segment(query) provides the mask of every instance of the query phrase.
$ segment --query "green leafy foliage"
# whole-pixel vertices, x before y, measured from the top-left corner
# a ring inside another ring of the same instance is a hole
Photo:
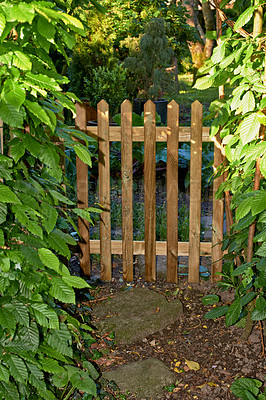
[[[0,154],[0,323],[0,341],[2,350],[0,358],[0,399],[13,400],[69,398],[74,389],[96,395],[95,374],[87,372],[93,369],[83,345],[83,335],[89,328],[86,323],[80,324],[62,304],[76,303],[74,288],[89,288],[88,284],[80,278],[70,276],[67,266],[62,263],[62,257],[70,258],[69,244],[75,244],[73,238],[60,227],[71,229],[70,222],[76,205],[67,198],[63,185],[64,181],[60,164],[62,154],[62,140],[67,148],[74,148],[83,161],[91,165],[91,156],[87,149],[88,140],[85,134],[76,130],[69,130],[62,122],[63,106],[75,115],[75,96],[71,93],[63,93],[62,86],[69,81],[57,72],[50,55],[52,51],[60,53],[68,63],[65,47],[73,47],[75,34],[84,34],[82,23],[72,15],[68,14],[68,8],[59,9],[54,2],[37,1],[9,1],[1,2],[0,11],[1,70],[0,99],[0,115],[5,128],[4,154]],[[58,374],[67,375],[63,385],[55,378]],[[86,146],[76,141],[75,137],[85,139]],[[75,375],[69,375],[68,366],[75,368]],[[90,376],[82,385],[85,374]],[[88,210],[83,217],[90,218]]]
[[[214,51],[211,59],[205,67],[205,76],[197,81],[196,88],[201,89],[212,86],[217,87],[227,82],[231,86],[232,91],[227,98],[212,103],[210,107],[210,114],[214,119],[211,129],[211,137],[220,134],[225,150],[225,161],[218,169],[216,176],[221,176],[226,170],[227,178],[217,191],[216,198],[221,198],[226,191],[231,199],[230,210],[234,223],[224,237],[222,249],[229,251],[224,256],[223,270],[221,274],[222,279],[218,284],[223,290],[232,289],[236,295],[229,305],[216,307],[206,314],[205,318],[216,318],[220,315],[225,315],[225,325],[230,326],[236,324],[248,314],[253,321],[266,320],[266,293],[265,289],[266,277],[266,258],[265,235],[266,226],[265,213],[266,206],[265,141],[264,132],[266,123],[265,112],[265,98],[264,71],[265,49],[259,43],[259,37],[252,37],[252,33],[245,41],[237,31],[240,27],[245,27],[250,34],[256,6],[248,0],[240,13],[233,30],[229,27],[222,37],[219,44]],[[240,393],[234,392],[235,388],[245,384],[252,385],[252,381],[238,380],[232,391],[241,398],[250,399],[257,395],[259,390]],[[255,230],[254,238],[250,236],[253,243],[248,240],[251,225]],[[255,176],[260,176],[259,185],[254,189]],[[239,8],[240,4],[236,3],[235,8]]]

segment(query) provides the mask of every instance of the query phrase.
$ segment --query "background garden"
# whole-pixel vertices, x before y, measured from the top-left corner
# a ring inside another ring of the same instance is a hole
[[[76,246],[77,218],[96,219],[92,209],[81,210],[76,207],[75,180],[75,156],[90,165],[91,205],[96,203],[97,172],[94,168],[97,150],[96,141],[72,126],[79,97],[94,108],[102,97],[109,103],[112,120],[119,122],[119,105],[124,98],[137,99],[136,106],[148,98],[157,101],[174,99],[183,106],[181,124],[189,124],[188,107],[196,98],[205,105],[205,124],[211,124],[211,136],[219,135],[225,150],[224,161],[216,173],[226,177],[216,194],[217,198],[225,196],[227,229],[223,242],[224,260],[221,281],[201,302],[210,308],[204,318],[214,320],[208,328],[224,325],[228,328],[238,325],[240,330],[230,331],[247,341],[252,331],[260,334],[260,344],[250,350],[250,355],[257,354],[249,373],[256,373],[256,363],[260,365],[260,375],[241,377],[240,372],[230,374],[226,388],[216,391],[219,399],[224,390],[228,399],[235,395],[242,399],[264,399],[262,370],[265,357],[264,334],[266,314],[266,214],[265,178],[266,174],[265,123],[265,7],[262,1],[222,1],[221,6],[214,1],[200,4],[157,1],[69,0],[41,1],[35,0],[15,1],[0,1],[0,92],[1,143],[0,166],[0,369],[0,395],[2,399],[77,399],[124,398],[113,390],[104,391],[99,382],[100,364],[96,365],[95,359],[101,356],[90,321],[91,305],[100,289],[100,284],[92,289],[80,276],[70,276],[67,260],[71,258],[70,246]],[[180,146],[180,170],[184,170],[184,181],[180,182],[184,197],[188,194],[189,150],[186,143]],[[113,142],[113,190],[119,197],[119,146]],[[209,186],[212,148],[206,145],[203,160],[204,185]],[[143,166],[143,149],[137,144],[134,149],[134,163],[137,178]],[[164,235],[164,200],[158,204],[158,238]],[[165,170],[165,148],[158,145],[157,162],[158,176]],[[181,204],[180,211],[182,241],[187,238],[186,224],[188,219],[187,209]],[[185,392],[185,385],[178,380],[168,391],[174,395],[179,390],[189,398],[191,392]],[[182,341],[185,337],[184,353],[188,344],[186,336],[195,329],[191,326],[187,333],[180,324]],[[134,220],[142,221],[142,210],[140,206]],[[62,171],[62,159],[67,156],[65,175]],[[179,288],[170,289],[171,296],[178,296]],[[215,26],[215,9],[221,18]],[[118,221],[120,212],[118,207],[113,210]],[[143,117],[135,115],[137,123],[143,123]],[[164,123],[163,117],[158,117],[158,124]],[[249,357],[240,362],[249,364]],[[205,329],[200,321],[202,336]],[[229,344],[229,352],[236,347]],[[186,292],[183,301],[189,300]],[[141,235],[137,228],[134,235]]]

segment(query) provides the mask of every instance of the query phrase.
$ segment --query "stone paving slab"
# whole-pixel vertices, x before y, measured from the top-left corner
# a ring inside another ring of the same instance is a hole
[[[143,360],[121,366],[115,370],[102,373],[103,378],[109,381],[114,380],[121,391],[128,391],[136,395],[139,400],[161,399],[165,392],[164,387],[175,383],[176,377],[162,361],[153,358],[151,359]]]
[[[145,288],[136,288],[118,293],[115,297],[103,301],[94,308],[93,312],[99,321],[93,323],[99,331],[103,333],[115,333],[115,340],[119,343],[132,343],[137,340],[145,338],[148,335],[162,330],[167,326],[177,321],[183,311],[182,303],[178,300],[168,302],[164,295]]]

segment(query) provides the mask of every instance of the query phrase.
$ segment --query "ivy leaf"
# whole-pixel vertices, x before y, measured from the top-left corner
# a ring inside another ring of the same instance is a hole
[[[259,134],[260,124],[258,118],[257,113],[253,113],[248,116],[244,118],[244,119],[241,123],[238,129],[242,143],[245,144],[250,142],[255,139],[258,135]]]
[[[248,8],[242,13],[241,13],[235,24],[233,29],[236,30],[242,27],[248,22],[249,22],[253,15],[254,9],[256,9],[252,6]]]
[[[247,91],[243,97],[242,102],[242,110],[243,114],[245,114],[249,112],[254,110],[255,106],[255,99],[253,94],[252,91]]]
[[[46,248],[39,248],[38,251],[39,257],[43,264],[47,267],[54,270],[58,273],[60,272],[59,267],[59,261],[56,255],[53,254],[52,251]]]

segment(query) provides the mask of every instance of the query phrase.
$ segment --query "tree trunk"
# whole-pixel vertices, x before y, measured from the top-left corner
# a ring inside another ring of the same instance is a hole
[[[211,10],[209,2],[204,3],[203,1],[202,6],[202,11],[204,19],[206,30],[207,31],[215,31],[215,27],[214,16],[212,10]],[[206,58],[210,58],[212,54],[214,44],[214,40],[206,38],[206,40],[204,50],[205,56]]]

